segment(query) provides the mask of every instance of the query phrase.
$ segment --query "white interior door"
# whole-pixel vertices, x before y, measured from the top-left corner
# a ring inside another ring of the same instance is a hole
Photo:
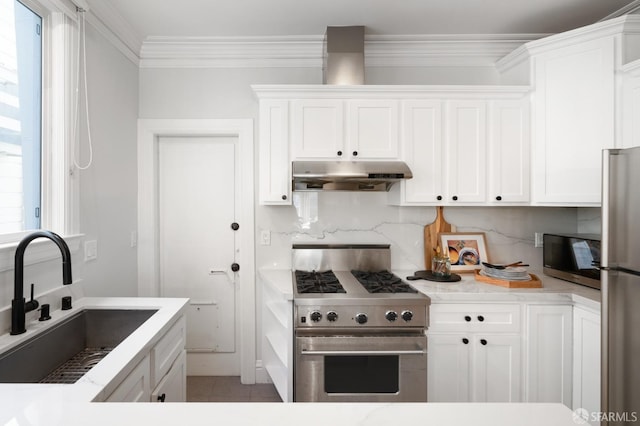
[[[235,220],[237,186],[236,137],[186,137],[160,137],[158,141],[158,251],[161,295],[165,297],[189,297],[190,303],[187,319],[187,349],[190,354],[196,353],[203,354],[195,363],[199,374],[239,374],[240,364],[236,343],[238,335],[236,300],[236,274],[230,267],[235,261],[237,233],[230,227]]]

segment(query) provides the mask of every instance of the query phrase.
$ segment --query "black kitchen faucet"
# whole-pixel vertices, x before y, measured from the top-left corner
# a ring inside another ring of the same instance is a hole
[[[23,281],[24,263],[24,254],[27,247],[33,240],[41,237],[50,239],[57,245],[61,252],[62,256],[63,278],[63,284],[67,285],[72,283],[71,259],[70,251],[64,240],[58,235],[50,231],[37,231],[28,235],[21,240],[16,249],[15,256],[14,281],[14,298],[12,301],[12,318],[11,335],[17,335],[26,332],[25,321],[26,312],[37,309],[39,305],[37,301],[33,298],[33,285],[31,292],[31,300],[27,303],[24,297],[24,285]]]

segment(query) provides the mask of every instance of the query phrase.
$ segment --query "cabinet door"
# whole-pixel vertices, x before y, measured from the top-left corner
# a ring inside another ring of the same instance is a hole
[[[429,357],[428,355],[427,398],[429,402],[471,402],[470,384],[471,380],[470,373],[470,365],[471,343],[469,337],[461,334],[429,334],[428,339]]]
[[[106,402],[150,402],[150,360],[148,354],[129,374],[107,398]]]
[[[344,101],[331,99],[302,99],[292,101],[292,156],[294,160],[315,159],[337,159],[348,156],[344,149]]]
[[[288,126],[289,105],[287,100],[264,100],[260,102],[259,161],[259,199],[261,205],[291,205],[291,163],[289,159],[289,133]]]
[[[478,333],[472,336],[474,355],[472,360],[473,382],[473,402],[521,402],[521,339],[520,335]]]
[[[186,351],[183,350],[166,374],[151,394],[151,402],[186,402]]]
[[[573,409],[583,408],[590,413],[600,412],[600,373],[601,323],[599,314],[579,308],[574,308],[573,317],[574,322],[573,347]]]
[[[402,182],[400,188],[401,194],[400,205],[420,205],[441,203],[444,194],[442,186],[443,179],[442,158],[442,102],[435,100],[411,100],[402,102],[402,130],[401,143],[402,157],[412,171],[413,178]]]
[[[571,394],[572,378],[571,357],[572,307],[564,305],[529,305],[527,309],[526,339],[527,343],[527,362],[526,375],[527,379],[526,402],[559,402],[571,406]]]
[[[486,138],[486,101],[456,100],[447,102],[447,111],[446,162],[448,166],[446,173],[448,180],[447,185],[448,189],[447,200],[450,204],[484,203],[486,199],[486,166],[485,162],[487,149]]]
[[[617,145],[618,147],[625,148],[640,146],[640,120],[637,118],[640,117],[640,60],[637,61],[638,67],[632,72],[627,73],[622,79],[622,90],[621,94],[622,100],[622,116],[621,120],[622,132],[622,139]]]
[[[599,205],[601,201],[601,174],[602,148],[614,147],[614,42],[612,36],[553,50],[534,58],[535,83],[533,143],[534,147],[533,170],[533,202],[539,204],[576,205]]]
[[[348,147],[346,155],[353,159],[359,158],[368,159],[398,159],[399,128],[398,121],[399,121],[398,102],[394,100],[354,100],[348,102],[348,118],[347,123]]]
[[[488,202],[499,204],[528,203],[530,199],[530,154],[529,97],[519,100],[498,100],[490,102],[489,113],[489,150],[487,159],[489,182]]]

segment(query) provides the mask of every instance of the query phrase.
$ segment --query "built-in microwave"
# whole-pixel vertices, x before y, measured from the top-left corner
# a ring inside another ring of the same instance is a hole
[[[600,289],[600,249],[601,241],[599,235],[591,234],[543,234],[543,272],[547,275],[594,288]]]

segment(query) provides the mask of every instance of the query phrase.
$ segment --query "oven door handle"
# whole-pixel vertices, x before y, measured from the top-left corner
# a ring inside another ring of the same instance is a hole
[[[423,355],[427,353],[426,350],[389,350],[391,351],[380,350],[360,351],[356,350],[352,351],[346,350],[328,350],[324,351],[320,350],[304,350],[304,348],[301,352],[302,356],[303,355],[328,356],[335,355],[358,356],[357,355],[363,356],[386,355]]]

